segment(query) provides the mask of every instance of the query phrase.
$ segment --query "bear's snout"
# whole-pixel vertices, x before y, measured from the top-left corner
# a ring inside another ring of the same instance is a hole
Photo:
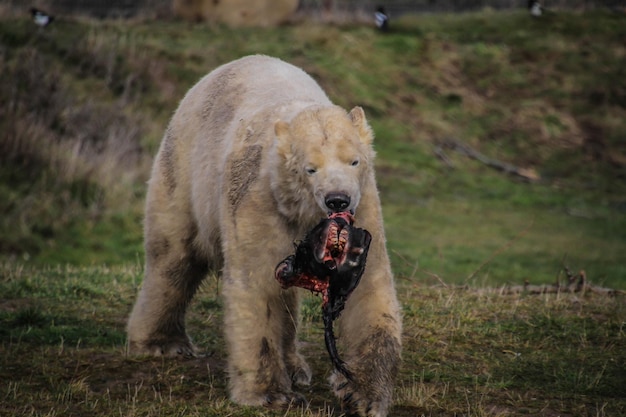
[[[335,193],[330,193],[325,196],[325,204],[328,209],[332,212],[338,212],[345,211],[349,207],[351,200],[350,196],[344,193],[333,192]]]

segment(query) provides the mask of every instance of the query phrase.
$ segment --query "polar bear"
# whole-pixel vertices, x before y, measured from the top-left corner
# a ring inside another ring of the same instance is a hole
[[[353,211],[356,227],[368,229],[372,236],[367,264],[360,283],[347,302],[338,324],[342,354],[353,379],[334,371],[329,380],[345,411],[366,416],[386,416],[392,401],[393,386],[401,355],[401,316],[386,246],[379,198],[374,173],[373,135],[360,106],[348,112],[333,104],[316,82],[301,69],[275,58],[260,55],[246,57],[221,66],[200,80],[185,96],[171,120],[155,160],[148,188],[145,215],[145,278],[127,324],[129,353],[190,356],[197,352],[185,330],[185,312],[194,293],[209,271],[221,272],[222,279],[230,397],[234,402],[246,405],[285,406],[305,403],[295,388],[311,383],[311,370],[297,349],[299,290],[282,288],[273,276],[277,263],[294,251],[294,243],[331,212]]]

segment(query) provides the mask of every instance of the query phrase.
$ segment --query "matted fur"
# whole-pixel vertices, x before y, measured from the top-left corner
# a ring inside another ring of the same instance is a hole
[[[230,395],[233,401],[248,405],[283,405],[304,400],[293,386],[309,384],[312,372],[296,348],[299,302],[297,289],[283,290],[273,276],[275,265],[293,251],[293,244],[328,213],[323,200],[328,193],[340,192],[351,197],[349,209],[355,210],[355,227],[366,228],[373,236],[365,272],[338,322],[343,357],[355,377],[351,382],[335,372],[330,381],[346,410],[365,416],[386,416],[392,400],[393,385],[400,358],[401,319],[385,242],[380,204],[373,168],[372,132],[360,107],[348,112],[332,104],[316,82],[303,71],[278,59],[253,55],[227,64],[210,73],[188,92],[172,118],[155,161],[147,195],[145,225],[146,275],[128,324],[129,352],[162,355],[194,355],[195,349],[185,330],[185,310],[201,280],[210,270],[222,272]]]

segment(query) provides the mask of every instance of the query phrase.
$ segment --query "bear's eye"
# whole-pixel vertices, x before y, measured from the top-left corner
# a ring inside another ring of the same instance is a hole
[[[306,167],[306,172],[308,175],[312,175],[316,173],[317,171],[317,169],[312,167],[308,167],[307,169]]]
[[[351,162],[351,166],[355,167],[359,165],[360,162],[359,159],[356,159]]]

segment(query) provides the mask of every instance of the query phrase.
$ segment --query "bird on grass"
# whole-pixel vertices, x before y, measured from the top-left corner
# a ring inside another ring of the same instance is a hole
[[[539,1],[537,0],[529,0],[528,3],[528,9],[532,17],[540,17],[543,13],[543,9]]]
[[[388,31],[389,21],[389,17],[385,10],[382,6],[379,6],[376,10],[375,14],[374,15],[375,19],[375,23],[377,27],[379,30],[384,32]]]
[[[40,27],[44,28],[51,24],[55,17],[43,11],[33,7],[30,10],[31,15],[35,24]]]

